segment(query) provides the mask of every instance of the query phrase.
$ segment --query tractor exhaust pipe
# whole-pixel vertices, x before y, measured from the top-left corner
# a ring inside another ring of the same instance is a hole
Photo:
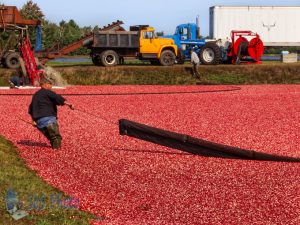
[[[199,20],[199,14],[196,18],[196,39],[200,39],[200,33]]]

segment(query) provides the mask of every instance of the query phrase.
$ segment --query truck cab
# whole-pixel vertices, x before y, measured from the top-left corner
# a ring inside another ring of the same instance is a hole
[[[152,27],[145,25],[143,26],[139,26],[139,58],[142,60],[149,60],[153,64],[160,64],[164,66],[169,66],[174,64],[178,53],[178,48],[177,46],[172,39],[168,38],[159,38],[156,36],[155,29]]]

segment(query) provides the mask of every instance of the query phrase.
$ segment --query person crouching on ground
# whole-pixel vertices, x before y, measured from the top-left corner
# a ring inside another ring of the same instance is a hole
[[[61,146],[62,137],[59,131],[59,127],[57,121],[57,106],[62,106],[66,105],[70,107],[70,109],[74,109],[73,105],[67,102],[66,99],[52,91],[52,81],[45,77],[40,80],[41,89],[33,95],[31,103],[29,107],[29,113],[31,116],[33,123],[33,125],[37,127],[44,135],[50,142],[53,149],[59,149]]]
[[[199,67],[200,62],[199,58],[197,54],[194,50],[195,49],[191,49],[190,51],[191,57],[191,62],[193,65],[193,76],[199,78],[197,79],[201,79],[201,77],[198,70],[198,65]]]

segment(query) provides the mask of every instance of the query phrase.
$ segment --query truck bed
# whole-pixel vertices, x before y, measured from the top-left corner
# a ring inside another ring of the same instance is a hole
[[[139,35],[137,31],[100,31],[96,33],[95,32],[93,39],[94,39],[92,48],[132,48],[136,49],[139,48]]]

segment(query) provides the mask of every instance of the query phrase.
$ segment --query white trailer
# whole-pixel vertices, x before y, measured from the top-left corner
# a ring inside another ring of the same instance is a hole
[[[300,46],[300,6],[289,7],[263,6],[214,6],[210,8],[210,38],[215,39],[223,39],[230,38],[230,34],[232,30],[249,30],[259,34],[265,46]]]

